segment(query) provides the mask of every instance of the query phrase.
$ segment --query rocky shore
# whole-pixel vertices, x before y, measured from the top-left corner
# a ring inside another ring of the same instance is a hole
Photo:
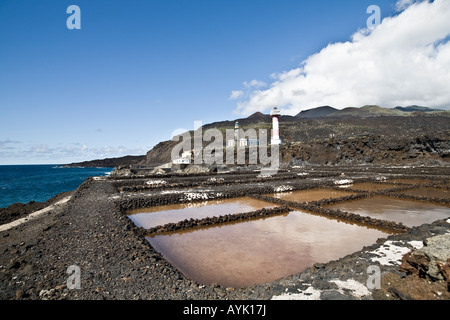
[[[16,203],[11,205],[6,208],[0,208],[0,225],[2,225],[27,216],[32,213],[45,208],[65,197],[73,193],[74,192],[63,192],[51,198],[44,202],[39,202],[31,201],[25,204],[21,203]]]
[[[336,187],[336,181],[344,180],[380,182],[380,177],[384,179],[414,178],[429,179],[430,185],[449,188],[450,171],[447,167],[421,168],[352,167],[346,168],[317,167],[307,169],[303,168],[280,172],[276,177],[259,177],[257,173],[203,174],[199,176],[151,175],[127,178],[101,177],[87,179],[78,189],[69,194],[60,195],[47,203],[38,205],[29,211],[41,209],[70,194],[70,201],[38,217],[14,227],[0,232],[0,299],[60,300],[135,299],[177,300],[272,299],[328,299],[349,300],[449,299],[448,276],[448,236],[450,232],[450,218],[410,228],[388,221],[373,221],[341,211],[339,218],[370,226],[390,229],[393,234],[357,252],[325,264],[317,264],[297,274],[269,283],[241,288],[225,288],[215,284],[205,285],[189,280],[154,250],[145,238],[145,233],[169,231],[199,226],[286,212],[288,207],[299,207],[330,217],[338,212],[322,209],[323,202],[298,203],[280,202],[278,209],[265,209],[243,214],[188,221],[147,230],[136,227],[126,215],[127,210],[139,207],[251,195],[256,198],[275,201],[265,198],[264,194],[277,191],[303,190],[321,187]],[[80,269],[80,289],[68,287],[71,265]],[[380,285],[369,288],[374,265],[380,273]],[[447,204],[447,200],[412,196],[416,200]],[[442,255],[438,256],[426,250],[440,244]],[[381,191],[385,196],[400,197],[394,189]],[[8,208],[3,224],[11,220],[13,208]],[[396,188],[401,190],[414,184],[397,183]],[[361,198],[370,194],[361,192],[356,195]],[[342,198],[326,201],[345,201],[352,200]],[[165,183],[147,183],[150,181],[165,181]],[[437,236],[443,237],[440,242],[435,240]]]

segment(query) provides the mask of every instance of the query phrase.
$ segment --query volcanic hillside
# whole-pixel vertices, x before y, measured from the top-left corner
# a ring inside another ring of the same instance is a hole
[[[402,108],[405,110],[383,108],[376,106],[366,106],[359,108],[349,108],[338,110],[329,106],[325,106],[301,112],[295,116],[280,116],[280,133],[283,143],[281,149],[283,162],[293,165],[313,165],[376,164],[400,164],[404,163],[433,165],[450,162],[450,112],[437,110],[414,106]],[[173,147],[180,142],[174,141],[165,141],[160,143],[147,153],[147,158],[138,164],[142,166],[156,166],[171,161],[170,153]],[[267,129],[270,140],[271,117],[258,112],[246,118],[237,119],[241,128],[245,131],[249,129]],[[225,129],[234,129],[235,120],[211,123],[203,126],[203,130],[215,127],[225,133]],[[204,141],[204,146],[210,143]]]

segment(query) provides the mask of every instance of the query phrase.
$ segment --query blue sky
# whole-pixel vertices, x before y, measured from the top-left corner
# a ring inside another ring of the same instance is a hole
[[[382,18],[396,15],[396,1],[380,0],[329,1],[219,0],[186,0],[116,1],[82,0],[61,1],[1,0],[0,6],[0,164],[65,163],[132,154],[144,154],[160,141],[170,139],[173,131],[180,128],[192,129],[195,119],[205,123],[242,117],[248,115],[242,110],[257,111],[251,102],[256,93],[240,97],[247,100],[238,102],[230,95],[234,91],[243,93],[253,80],[266,88],[275,86],[274,75],[296,69],[306,59],[331,44],[351,41],[352,34],[366,27],[367,7],[374,4],[380,6]],[[81,30],[70,30],[66,27],[67,7],[74,4],[81,8]],[[267,111],[268,106],[263,104],[260,111]]]

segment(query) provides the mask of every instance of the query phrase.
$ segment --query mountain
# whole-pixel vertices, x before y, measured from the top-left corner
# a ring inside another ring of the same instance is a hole
[[[311,109],[302,111],[295,116],[296,118],[305,119],[312,119],[321,117],[325,117],[339,110],[329,106],[322,106],[315,108]]]
[[[404,107],[397,106],[396,108],[393,109],[399,110],[405,112],[412,112],[419,111],[426,112],[439,111],[443,111],[445,110],[438,109],[434,109],[426,107],[414,105],[410,106]]]
[[[372,148],[389,151],[392,147],[394,139],[400,139],[401,150],[391,162],[396,163],[400,161],[402,156],[411,157],[403,153],[413,152],[415,141],[431,134],[434,136],[430,141],[425,143],[420,147],[423,151],[424,157],[430,155],[439,160],[443,157],[450,160],[450,154],[444,152],[450,145],[446,144],[450,126],[450,112],[430,112],[419,114],[369,105],[359,108],[347,108],[340,110],[327,106],[307,110],[295,116],[283,116],[279,117],[280,129],[280,135],[283,141],[282,153],[285,153],[284,160],[290,162],[287,158],[292,157],[298,159],[305,150],[301,146],[305,144],[312,144],[311,152],[321,154],[328,151],[319,146],[329,144],[329,139],[337,139],[350,142],[363,141],[364,147],[354,146],[360,154],[365,154]],[[170,152],[178,142],[164,141],[148,152],[146,160],[141,162],[141,166],[155,167],[171,161]],[[271,130],[271,116],[260,113],[256,113],[247,118],[237,119],[241,128],[245,131],[251,129],[266,129],[270,140]],[[224,133],[228,129],[234,129],[235,121],[230,120],[206,124],[202,126],[203,131],[212,128],[218,129]],[[322,163],[323,158],[308,162],[318,164],[325,164],[328,160]],[[344,158],[346,162],[351,160],[351,153],[345,153]],[[338,158],[340,145],[331,153]],[[283,150],[290,145],[296,146],[287,153]],[[436,147],[427,147],[427,143],[431,145],[431,141],[436,141]],[[383,158],[384,154],[376,154],[373,159]],[[209,145],[209,141],[204,142],[204,147]],[[374,140],[366,137],[380,137]]]
[[[271,116],[266,114],[264,114],[260,112],[256,112],[246,118],[253,121],[265,121],[270,120]]]
[[[150,167],[156,167],[163,164],[171,161],[171,153],[174,147],[179,143],[181,139],[178,141],[170,140],[159,142],[155,147],[148,151],[144,159],[138,164]]]
[[[67,164],[63,167],[117,167],[123,165],[132,165],[142,161],[146,159],[146,155],[132,156],[128,155],[123,157],[113,158],[108,158],[82,162]]]
[[[348,107],[340,110],[329,106],[323,106],[303,111],[302,111],[294,117],[301,119],[312,119],[328,117],[330,118],[333,117],[337,118],[340,117],[367,117],[390,116],[403,116],[407,114],[399,109],[391,109],[383,108],[379,106],[375,105],[367,105],[359,108],[353,107]]]
[[[379,106],[375,105],[367,105],[360,108],[348,107],[328,115],[328,117],[369,117],[392,116],[403,116],[407,114],[399,110],[383,108]]]

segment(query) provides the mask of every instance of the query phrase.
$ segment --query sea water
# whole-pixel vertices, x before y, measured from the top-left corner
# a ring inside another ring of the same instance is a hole
[[[0,165],[0,208],[6,207],[14,203],[27,203],[31,201],[41,202],[47,200],[61,192],[71,191],[76,189],[86,178],[94,176],[104,176],[109,174],[114,168],[66,168],[59,165]]]

